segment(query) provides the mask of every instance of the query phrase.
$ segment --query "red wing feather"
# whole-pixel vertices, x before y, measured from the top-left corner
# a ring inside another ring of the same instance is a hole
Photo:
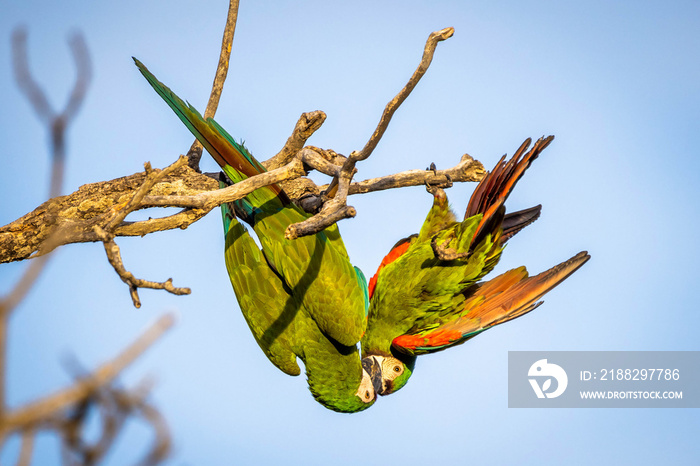
[[[418,235],[414,235],[401,239],[395,244],[387,255],[383,259],[373,277],[372,276],[368,285],[368,290],[369,298],[371,301],[380,272],[386,266],[396,260],[407,251],[411,244],[411,240]]]
[[[568,277],[585,263],[591,257],[584,251],[553,268],[529,278],[524,266],[511,270],[481,285],[472,296],[467,299],[461,313],[452,319],[426,331],[418,331],[395,338],[391,344],[397,349],[412,355],[438,351],[462,342],[489,328],[521,316],[531,311],[542,303],[536,301]]]

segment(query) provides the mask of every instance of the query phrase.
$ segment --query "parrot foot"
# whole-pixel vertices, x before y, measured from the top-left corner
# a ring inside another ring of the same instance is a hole
[[[449,188],[453,186],[453,180],[449,174],[444,174],[446,181],[440,181],[436,182],[431,185],[426,178],[425,183],[427,192],[434,196],[445,195],[441,188]],[[425,171],[432,171],[434,177],[437,177],[437,171],[435,163],[431,163],[431,165]]]
[[[323,197],[312,194],[306,194],[298,200],[298,205],[306,212],[310,214],[314,214],[318,213],[323,206],[324,202]]]
[[[438,244],[438,239],[437,235],[432,238],[431,245],[436,258],[443,261],[451,261],[456,260],[465,259],[469,257],[469,251],[459,253],[453,249],[449,248],[449,244],[454,238],[454,234],[450,233],[442,244]]]

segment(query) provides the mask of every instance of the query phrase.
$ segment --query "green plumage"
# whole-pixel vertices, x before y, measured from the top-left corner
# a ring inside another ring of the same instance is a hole
[[[550,137],[538,140],[531,150],[527,151],[531,141],[527,140],[507,163],[503,157],[492,171],[477,186],[468,204],[464,220],[458,223],[449,208],[446,196],[442,190],[436,191],[432,207],[419,233],[397,244],[384,259],[369,285],[371,296],[367,331],[361,342],[363,361],[381,367],[382,386],[378,390],[380,394],[389,394],[401,388],[411,376],[417,355],[435,352],[460,344],[489,328],[521,316],[533,310],[540,304],[537,300],[583,265],[590,258],[585,251],[532,278],[523,267],[511,270],[486,282],[479,281],[496,266],[507,240],[538,217],[541,206],[506,215],[504,203],[514,186],[532,162],[551,141]]]
[[[444,262],[436,257],[431,245],[432,238],[437,236],[437,243],[441,244],[451,238],[449,245],[458,253],[469,251],[471,240],[481,219],[481,215],[468,218],[461,222],[456,222],[447,204],[447,200],[436,196],[432,207],[418,236],[412,239],[406,252],[382,269],[378,276],[375,289],[370,304],[368,329],[362,340],[363,353],[383,353],[388,355],[394,338],[407,332],[419,325],[425,328],[439,325],[441,318],[449,318],[466,300],[465,291],[493,268],[502,248],[499,244],[494,244],[489,235],[473,249],[467,258]]]
[[[273,364],[289,375],[297,375],[301,372],[295,357],[304,362],[310,390],[315,398],[327,408],[342,412],[353,412],[365,409],[373,403],[364,402],[357,394],[363,376],[359,353],[355,346],[347,347],[333,342],[325,337],[309,314],[308,309],[292,297],[291,291],[268,265],[262,253],[243,225],[233,215],[231,206],[225,204],[222,208],[226,233],[225,257],[227,269],[242,312],[258,344]]]
[[[257,342],[270,361],[288,375],[300,375],[297,356],[304,362],[310,390],[316,399],[325,406],[336,411],[351,412],[367,409],[376,399],[374,388],[362,366],[356,345],[365,329],[368,303],[367,284],[361,272],[352,266],[336,224],[315,235],[292,240],[285,239],[285,231],[289,225],[306,220],[310,216],[292,203],[279,186],[271,185],[255,190],[244,198],[222,206],[226,239],[225,259],[230,279],[243,314]],[[153,87],[219,164],[230,180],[235,183],[264,172],[265,168],[250,153],[211,118],[206,120],[191,106],[180,99],[150,73],[138,60],[134,59],[139,69]],[[236,215],[252,226],[262,247],[262,252],[244,226],[238,222]]]
[[[284,237],[286,229],[289,225],[303,221],[310,216],[290,202],[278,185],[271,185],[257,190],[236,203],[236,210],[254,229],[261,243],[264,254],[270,265],[292,291],[292,295],[298,304],[306,306],[311,316],[326,335],[346,346],[356,345],[364,332],[366,323],[366,296],[365,285],[350,263],[344,245],[335,225],[315,235],[289,240]],[[206,120],[190,105],[184,102],[152,75],[142,63],[134,59],[142,74],[219,164],[230,179],[235,183],[265,171],[264,167],[254,159],[244,146],[238,143],[219,125],[211,118]]]

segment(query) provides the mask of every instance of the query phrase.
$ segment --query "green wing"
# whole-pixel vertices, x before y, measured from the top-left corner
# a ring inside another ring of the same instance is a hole
[[[300,369],[296,361],[295,346],[295,319],[300,311],[297,301],[292,298],[282,281],[269,266],[254,240],[232,214],[230,206],[222,206],[226,236],[225,249],[225,260],[229,275],[232,284],[242,312],[257,342],[270,361],[281,370],[290,375],[300,375]]]
[[[411,355],[418,355],[442,350],[459,344],[494,326],[519,317],[533,310],[542,303],[539,299],[573,273],[591,258],[584,250],[570,259],[536,276],[529,277],[525,267],[516,268],[479,285],[456,313],[432,313],[417,321],[412,329],[393,340],[392,346],[403,353]]]
[[[499,260],[506,239],[537,218],[539,207],[518,213],[507,222],[506,238],[504,238],[505,202],[517,182],[543,149],[551,142],[552,137],[540,138],[528,152],[531,141],[527,139],[508,162],[503,157],[489,174],[481,180],[471,197],[462,222],[455,222],[447,204],[447,198],[441,190],[436,191],[432,207],[417,236],[399,247],[406,250],[391,254],[391,260],[385,260],[370,284],[371,297],[368,328],[362,343],[363,352],[371,353],[376,352],[388,353],[393,339],[409,332],[420,322],[441,316],[458,314],[479,280],[493,269]]]

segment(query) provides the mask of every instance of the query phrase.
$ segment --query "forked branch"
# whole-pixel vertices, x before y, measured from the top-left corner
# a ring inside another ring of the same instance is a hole
[[[319,232],[341,219],[354,217],[356,213],[355,209],[347,205],[347,198],[353,178],[356,172],[355,166],[357,162],[365,160],[371,155],[384,134],[394,113],[410,94],[427,70],[431,62],[438,43],[451,37],[455,30],[450,27],[431,33],[426,43],[421,61],[406,85],[402,89],[386,106],[375,130],[362,150],[358,152],[352,152],[335,176],[337,190],[329,201],[324,203],[323,207],[319,213],[303,222],[291,225],[286,229],[285,238],[294,239],[300,236],[312,234]]]

